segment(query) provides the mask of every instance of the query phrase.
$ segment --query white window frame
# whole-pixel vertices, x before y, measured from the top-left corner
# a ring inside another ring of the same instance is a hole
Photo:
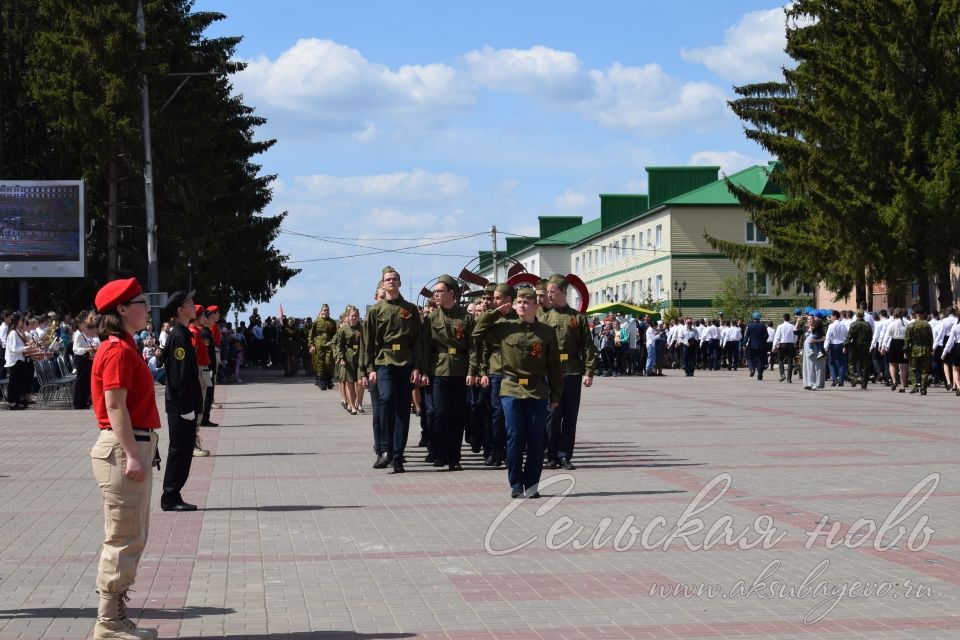
[[[658,224],[655,228],[655,245],[654,245],[656,249],[660,249],[662,246],[662,224]]]
[[[663,288],[663,274],[658,274],[655,281],[656,291],[656,300],[662,300],[664,295]]]
[[[581,257],[577,256],[575,258],[574,273],[578,275],[581,273],[580,266],[580,258]]]
[[[745,231],[744,236],[746,244],[769,244],[769,237],[761,230],[759,228],[753,220],[745,220]],[[763,236],[763,240],[757,240],[757,234],[761,234]]]

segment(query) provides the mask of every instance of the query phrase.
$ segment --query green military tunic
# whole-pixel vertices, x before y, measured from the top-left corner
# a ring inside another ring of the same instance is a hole
[[[931,326],[924,320],[916,319],[906,329],[904,340],[904,353],[909,359],[910,370],[915,374],[915,388],[925,390],[927,386],[927,378],[930,372],[930,365],[933,348],[933,335]]]
[[[559,402],[563,387],[563,373],[556,333],[552,327],[540,322],[527,323],[520,319],[508,320],[497,311],[493,310],[484,313],[479,317],[474,332],[474,336],[500,348],[502,382],[500,395],[524,399],[548,400],[550,404]]]
[[[556,331],[560,353],[560,359],[565,375],[585,375],[592,378],[596,369],[596,351],[586,316],[574,310],[568,304],[561,308],[553,308],[545,314],[542,322],[550,326]]]
[[[861,319],[856,319],[850,326],[844,344],[847,351],[850,372],[856,372],[859,379],[858,381],[865,389],[872,365],[870,355],[870,346],[872,342],[873,331],[869,323]]]
[[[426,349],[426,359],[423,374],[432,376],[453,377],[478,376],[479,370],[478,352],[474,347],[473,333],[475,324],[475,318],[458,305],[448,310],[440,308],[430,314],[422,326],[423,333],[422,340]]]
[[[334,336],[333,343],[334,360],[338,365],[338,378],[340,382],[357,382],[359,378],[359,372],[360,354],[362,342],[362,331],[359,323],[355,326],[344,323]]]
[[[500,351],[500,342],[495,342],[491,343],[484,340],[475,340],[476,343],[481,350],[480,360],[481,364],[481,368],[480,375],[502,375],[502,361]],[[515,310],[511,309],[508,314],[500,316],[497,322],[507,322],[518,321],[519,317]]]
[[[334,359],[332,341],[337,332],[337,324],[331,319],[318,315],[307,337],[309,346],[313,347],[312,360],[314,375],[322,379],[328,379],[333,376],[334,368]]]
[[[424,344],[421,338],[422,324],[418,308],[401,297],[394,300],[382,300],[372,307],[364,320],[363,332],[365,373],[374,372],[377,366],[410,366],[416,369],[422,369],[425,357],[423,352]]]

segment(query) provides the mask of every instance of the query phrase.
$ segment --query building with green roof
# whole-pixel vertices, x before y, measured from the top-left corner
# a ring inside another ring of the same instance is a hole
[[[758,229],[719,175],[718,166],[647,167],[649,195],[600,194],[601,214],[598,230],[569,244],[570,271],[583,279],[589,290],[591,306],[614,301],[626,301],[658,308],[681,305],[683,313],[698,316],[716,314],[712,302],[722,281],[742,273],[736,264],[710,247],[704,234],[731,241],[762,244],[769,241],[764,233]],[[769,180],[770,164],[753,166],[728,176],[732,182],[753,192],[777,199],[785,198],[783,192]],[[764,315],[768,320],[792,307],[799,293],[777,294],[774,284],[763,274],[748,270],[744,277],[755,283],[765,292]],[[680,295],[673,285],[686,282],[686,288]]]

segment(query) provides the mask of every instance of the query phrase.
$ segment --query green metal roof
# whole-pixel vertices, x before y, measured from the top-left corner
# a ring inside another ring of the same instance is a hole
[[[562,246],[571,245],[598,233],[601,229],[601,219],[599,218],[546,238],[542,239],[533,244],[539,246]]]
[[[722,179],[665,201],[663,205],[672,206],[740,206],[739,201],[730,191]],[[731,182],[755,194],[767,196],[774,199],[783,200],[785,196],[780,188],[769,181],[774,162],[765,165],[755,165],[728,176]]]

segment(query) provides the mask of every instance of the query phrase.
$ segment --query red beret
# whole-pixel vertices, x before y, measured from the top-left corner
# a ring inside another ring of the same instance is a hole
[[[111,281],[102,287],[97,293],[95,299],[95,306],[98,312],[102,312],[114,309],[117,305],[128,301],[142,293],[142,289],[136,278],[130,278]]]
[[[198,317],[199,316],[204,313],[204,309],[202,305],[199,304],[195,304],[195,313]]]
[[[219,311],[219,307],[216,305],[211,305],[206,308],[207,313],[213,313]]]

